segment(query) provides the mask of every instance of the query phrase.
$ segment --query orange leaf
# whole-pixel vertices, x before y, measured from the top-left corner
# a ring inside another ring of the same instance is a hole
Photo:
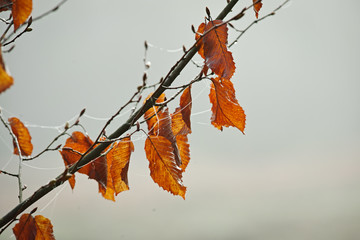
[[[226,79],[230,79],[235,71],[235,64],[233,60],[232,53],[227,50],[227,45],[228,29],[226,23],[218,27],[214,28],[214,26],[219,25],[224,22],[220,20],[215,20],[207,23],[203,29],[202,23],[199,27],[198,32],[204,34],[203,39],[197,44],[201,44],[199,47],[199,53],[205,60],[205,64],[216,74],[220,77]],[[197,34],[196,38],[199,38]],[[213,29],[210,31],[208,30]]]
[[[219,78],[215,78],[217,79],[212,79],[212,83],[209,96],[212,107],[211,109],[212,111],[211,123],[217,128],[221,130],[223,126],[226,127],[232,126],[237,128],[244,133],[245,124],[246,116],[242,108],[239,104],[235,96],[235,90],[230,80],[224,79],[219,80]]]
[[[37,215],[36,217],[35,215],[35,222],[37,231],[36,240],[55,240],[55,238],[53,234],[53,227],[50,220],[47,218],[46,218],[41,215]]]
[[[182,161],[182,163],[179,167],[183,170],[181,171],[184,172],[190,160],[190,149],[189,147],[187,135],[177,135],[176,138],[177,144],[179,151],[180,156]]]
[[[72,165],[78,161],[83,153],[84,153],[90,148],[93,143],[91,139],[87,136],[80,132],[73,132],[71,137],[67,139],[65,144],[60,152],[63,158],[64,162],[66,166]],[[77,172],[88,175],[90,179],[94,179],[105,188],[107,183],[107,163],[105,157],[99,157],[83,167]],[[75,186],[75,178],[70,178],[69,182],[72,188]]]
[[[129,163],[131,152],[135,151],[134,150],[134,146],[129,137],[127,137],[117,143],[115,143],[113,147],[107,155],[106,154],[108,168],[107,183],[106,189],[99,185],[99,190],[102,194],[104,198],[115,201],[114,194],[118,194],[123,191],[129,190],[127,172],[128,174]]]
[[[1,49],[0,52],[0,93],[1,93],[6,90],[12,85],[13,85],[13,79],[5,70],[5,65],[2,58]],[[1,48],[1,44],[0,46]]]
[[[27,214],[23,214],[20,218],[18,223],[17,223],[13,229],[14,234],[17,240],[55,240],[55,238],[53,234],[53,227],[50,220],[40,215],[35,216],[35,218],[31,216],[33,215]]]
[[[25,156],[30,156],[33,150],[33,146],[31,142],[31,136],[28,130],[25,126],[18,118],[14,117],[13,118],[9,118],[8,120],[10,124],[12,131],[16,137],[19,145],[20,146],[21,154]],[[14,154],[19,155],[19,152],[15,142],[13,140],[14,150]]]
[[[34,218],[29,214],[23,214],[20,218],[18,223],[14,226],[13,231],[14,234],[17,240],[24,240],[35,239],[35,238],[37,234],[37,229],[36,227]]]
[[[159,106],[153,106],[153,107],[146,111],[144,115],[144,117],[146,121],[148,126],[149,134],[152,134],[154,130],[153,129],[155,124],[158,122],[158,118],[157,113],[159,109]],[[161,103],[165,101],[165,95],[163,92],[156,101],[156,103]],[[152,95],[151,93],[146,99],[145,101],[149,99]]]
[[[32,11],[32,0],[12,0],[13,2],[12,11],[14,26],[14,31],[16,31],[20,25],[22,25],[27,19],[30,15]]]
[[[145,150],[147,158],[149,161],[150,174],[153,180],[161,187],[166,190],[175,195],[179,195],[185,199],[186,187],[182,185],[182,170],[177,166],[173,152],[173,148],[171,142],[163,136],[149,136],[145,142]]]
[[[258,13],[262,7],[262,3],[261,1],[263,0],[253,0],[253,1],[254,6],[253,6],[255,13],[257,19],[258,17]]]
[[[199,55],[204,59],[205,59],[203,43],[203,41],[204,40],[200,39],[200,35],[197,33],[203,34],[204,32],[205,27],[205,23],[201,23],[199,26],[196,34],[195,37],[196,40],[199,40],[198,44],[197,42],[198,49],[199,47],[198,51]]]
[[[190,160],[190,153],[187,135],[191,133],[191,125],[190,120],[192,104],[191,91],[191,85],[185,89],[180,99],[180,107],[175,110],[174,114],[172,114],[172,131],[176,137],[176,141],[180,156],[182,163],[180,167],[184,172]]]
[[[180,101],[181,114],[184,121],[186,125],[189,130],[189,133],[191,133],[191,123],[190,119],[192,106],[191,87],[191,85],[185,89],[181,96]]]
[[[149,135],[163,136],[171,142],[173,149],[173,151],[177,165],[179,166],[181,165],[181,161],[176,143],[176,139],[172,131],[172,125],[171,118],[169,114],[168,108],[164,108],[161,110],[159,110],[159,106],[154,106],[148,110],[145,114],[144,116],[147,121],[149,131]],[[162,103],[161,102],[165,101],[165,94],[162,94],[158,99],[156,102]]]

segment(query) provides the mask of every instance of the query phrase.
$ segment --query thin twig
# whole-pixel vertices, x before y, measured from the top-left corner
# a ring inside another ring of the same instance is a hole
[[[14,177],[16,177],[17,179],[18,175],[19,174],[14,174],[7,172],[3,170],[0,170],[0,174],[4,174],[7,175]]]
[[[67,1],[69,0],[62,0],[61,2],[56,5],[56,6],[40,15],[32,19],[34,20],[32,21],[36,21],[56,11]]]
[[[18,199],[19,197],[19,202],[22,203],[23,197],[23,188],[21,176],[22,167],[22,163],[23,159],[19,143],[16,136],[15,135],[12,131],[10,126],[9,125],[3,118],[1,113],[0,112],[0,117],[1,121],[7,129],[12,138],[14,143],[18,150],[19,161],[18,172],[17,176],[16,176],[18,180],[18,188],[19,192]]]
[[[79,115],[73,124],[69,125],[68,123],[65,124],[64,129],[60,134],[55,137],[45,149],[36,155],[32,157],[28,157],[23,159],[23,161],[29,161],[35,159],[39,157],[46,152],[50,151],[54,151],[58,150],[61,146],[61,144],[54,148],[51,148],[52,145],[61,137],[65,135],[68,135],[67,131],[75,126],[79,126],[83,128],[84,129],[82,125],[78,122],[80,122],[80,119],[85,112],[85,109],[83,109],[79,114]]]
[[[240,30],[241,33],[238,36],[228,47],[231,48],[245,33],[247,31],[255,24],[271,16],[275,15],[275,13],[283,7],[286,3],[290,1],[291,0],[286,0],[280,5],[278,7],[268,14],[262,17],[261,18],[254,21],[250,24],[243,30],[242,31]],[[239,31],[238,29],[237,31]]]
[[[19,34],[14,37],[11,41],[9,41],[7,40],[11,37],[9,35],[8,37],[4,39],[4,43],[1,45],[6,46],[16,41],[16,39],[17,39],[23,35],[24,33],[32,31],[32,29],[30,27],[32,23],[32,19],[31,16],[29,20],[28,20],[26,28]]]

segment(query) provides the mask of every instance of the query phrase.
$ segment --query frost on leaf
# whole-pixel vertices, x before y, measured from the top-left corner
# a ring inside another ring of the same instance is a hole
[[[182,170],[177,166],[174,155],[173,150],[172,144],[169,140],[162,136],[154,136],[150,135],[145,142],[145,151],[149,164],[150,174],[154,182],[155,182],[161,187],[165,190],[175,195],[179,195],[185,199],[186,187],[182,185]]]
[[[70,166],[74,164],[81,158],[81,154],[85,153],[93,144],[92,140],[87,136],[80,132],[72,132],[72,136],[67,139],[65,144],[60,152],[63,158],[65,166]],[[83,167],[77,172],[88,175],[90,179],[96,180],[102,187],[106,188],[107,180],[107,163],[105,157],[99,157]],[[71,187],[74,188],[75,184],[74,174],[69,180]]]
[[[104,198],[115,201],[114,195],[118,195],[120,192],[124,191],[129,190],[128,181],[128,175],[129,163],[131,154],[134,150],[134,146],[129,136],[114,144],[111,150],[107,153],[106,157],[107,161],[107,184],[106,188],[99,184],[99,190],[102,194]]]
[[[14,117],[8,119],[12,131],[16,137],[18,143],[20,147],[21,153],[24,156],[30,156],[33,150],[33,146],[31,142],[31,136],[28,130],[25,126],[18,118]],[[13,141],[14,149],[14,154],[19,155],[19,151],[15,142],[16,141]]]
[[[237,128],[244,133],[245,124],[246,118],[244,111],[238,102],[235,96],[235,91],[232,82],[229,80],[216,78],[212,79],[212,83],[209,96],[212,107],[211,109],[212,111],[211,123],[217,128],[221,130],[225,127],[233,126]]]
[[[20,218],[18,223],[17,223],[13,229],[13,232],[17,240],[27,240],[31,239],[38,240],[55,240],[55,238],[53,234],[53,227],[50,220],[40,215],[35,216],[35,219],[32,215],[28,214],[23,214]]]
[[[256,18],[258,18],[258,14],[262,6],[262,4],[261,0],[253,0],[254,7],[253,5],[253,7],[255,12]]]
[[[222,78],[230,80],[233,75],[235,71],[235,64],[233,60],[232,53],[227,49],[227,45],[228,29],[226,24],[223,24],[223,21],[219,20],[213,20],[215,21],[210,21],[206,24],[202,23],[198,29],[198,33],[195,37],[197,41],[200,37],[199,33],[200,34],[204,34],[202,38],[199,41],[197,45],[199,49],[198,52],[205,60],[205,65],[211,69],[215,74]]]
[[[32,0],[12,0],[13,3],[12,8],[12,12],[14,24],[14,31],[15,31],[27,20],[30,15],[32,11]]]

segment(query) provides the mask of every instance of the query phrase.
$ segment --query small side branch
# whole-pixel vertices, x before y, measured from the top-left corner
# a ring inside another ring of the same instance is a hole
[[[4,119],[2,116],[1,111],[0,113],[0,119],[3,124],[8,131],[12,138],[18,150],[19,162],[18,170],[18,174],[14,176],[16,176],[18,180],[18,188],[19,192],[18,199],[19,197],[19,202],[22,203],[23,199],[23,190],[24,190],[21,177],[22,169],[22,165],[23,159],[19,143],[16,136],[15,135],[12,131],[10,126],[9,125]]]
[[[237,38],[227,47],[231,48],[234,44],[238,42],[238,41],[245,33],[246,32],[254,25],[263,20],[271,16],[275,15],[275,13],[279,10],[286,4],[291,0],[286,0],[280,5],[278,7],[268,14],[262,17],[261,18],[254,21],[243,30],[238,30],[234,28],[237,31],[241,33],[237,36]]]

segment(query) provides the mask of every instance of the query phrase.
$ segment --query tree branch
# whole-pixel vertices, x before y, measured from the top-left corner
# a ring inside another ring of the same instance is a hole
[[[28,198],[14,208],[2,218],[0,220],[0,228],[4,226],[18,216],[22,212],[38,200],[54,189],[68,180],[68,176],[70,176],[76,172],[82,167],[90,162],[100,156],[103,151],[112,143],[109,142],[102,142],[97,147],[90,151],[81,158],[78,163],[65,170],[63,173],[47,184],[41,187]],[[152,107],[156,100],[174,81],[196,53],[198,49],[195,43],[188,52],[187,51],[175,65],[171,69],[160,85],[142,107],[131,115],[128,120],[113,133],[109,137],[110,140],[118,138],[132,127],[135,123],[146,111]],[[219,20],[223,20],[239,0],[231,0],[217,18]]]

